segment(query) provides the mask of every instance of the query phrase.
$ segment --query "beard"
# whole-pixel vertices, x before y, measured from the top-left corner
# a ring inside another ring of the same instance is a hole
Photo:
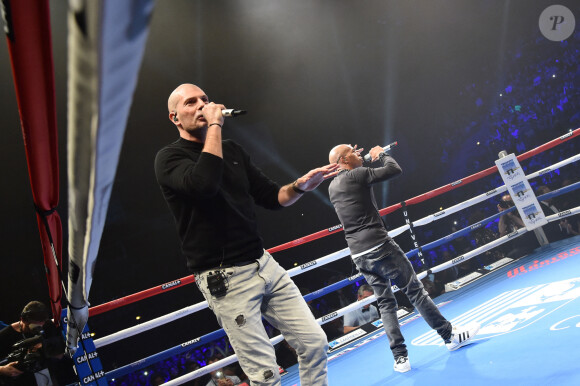
[[[188,134],[197,139],[201,141],[205,141],[206,136],[207,132],[207,125],[206,125],[202,127],[196,127],[185,129],[184,129]]]

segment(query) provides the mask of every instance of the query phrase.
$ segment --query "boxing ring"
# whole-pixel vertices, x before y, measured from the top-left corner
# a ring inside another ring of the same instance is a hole
[[[334,385],[383,385],[389,380],[401,384],[485,384],[490,382],[516,384],[580,384],[580,351],[571,345],[580,339],[580,235],[541,246],[526,256],[517,259],[503,258],[449,284],[451,290],[433,299],[451,323],[464,324],[476,319],[483,327],[470,347],[449,353],[441,340],[415,312],[401,312],[399,318],[408,347],[412,371],[401,375],[392,370],[392,358],[380,319],[329,343],[329,384]],[[418,243],[413,229],[435,223],[446,217],[488,200],[496,200],[508,189],[503,185],[417,220],[409,219],[407,207],[433,198],[497,172],[498,168],[494,166],[447,185],[380,210],[381,217],[402,208],[406,223],[388,233],[392,238],[408,232],[415,248],[406,253],[410,259],[419,259],[425,270],[417,274],[420,279],[460,264],[526,233],[526,228],[522,228],[436,266],[424,266],[424,253],[490,224],[516,207],[497,213],[437,240],[422,245]],[[170,357],[191,350],[225,336],[223,329],[198,337],[191,337],[179,345],[114,369],[102,369],[97,353],[102,348],[207,308],[207,302],[203,301],[93,341],[87,326],[82,335],[83,344],[74,357],[77,372],[82,384],[106,384]],[[194,280],[192,275],[88,309],[91,317],[191,284]],[[345,248],[289,270],[288,274],[293,277],[349,256],[349,249]],[[314,241],[343,230],[340,224],[267,250],[272,254]],[[237,361],[235,355],[168,381],[166,385],[182,384]],[[522,161],[555,147],[580,135],[580,128],[516,157]],[[306,301],[313,300],[350,285],[361,279],[361,274],[334,283],[304,296]],[[316,319],[322,325],[376,300],[373,295]],[[525,176],[529,181],[573,164],[580,159],[580,153]],[[544,200],[577,190],[580,186],[579,181],[540,196],[537,200]],[[282,378],[282,385],[299,385],[298,369],[296,365],[287,369]],[[546,217],[547,222],[555,222],[580,213],[580,205]],[[284,338],[280,334],[270,340],[274,345]],[[63,314],[63,327],[67,316]]]

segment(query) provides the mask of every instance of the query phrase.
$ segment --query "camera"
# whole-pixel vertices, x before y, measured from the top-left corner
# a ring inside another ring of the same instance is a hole
[[[18,362],[15,366],[18,370],[27,373],[35,373],[47,367],[48,358],[57,358],[65,352],[65,342],[60,330],[52,321],[48,320],[44,324],[41,329],[35,331],[36,335],[19,341],[13,345],[13,351],[4,359],[0,363],[1,366],[12,362]]]

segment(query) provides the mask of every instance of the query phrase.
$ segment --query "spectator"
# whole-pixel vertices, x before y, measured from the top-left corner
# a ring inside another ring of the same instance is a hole
[[[369,304],[349,313],[344,316],[344,325],[343,330],[345,334],[367,323],[369,323],[380,318],[377,308],[373,304]],[[357,295],[357,301],[360,301],[374,294],[372,287],[367,284],[363,284],[359,289]]]
[[[577,191],[573,191],[557,197],[557,205],[561,210],[565,210],[572,209],[580,205],[580,196]],[[567,235],[569,236],[580,235],[580,215],[578,214],[565,218],[566,222],[565,226]],[[567,178],[562,183],[561,188],[572,184],[576,182],[571,179]]]
[[[540,245],[539,244],[534,234],[530,232],[528,232],[505,244],[507,248],[505,251],[506,256],[513,259],[517,259],[528,254]],[[525,226],[517,211],[511,211],[500,216],[498,227],[500,238],[515,231]],[[506,193],[501,199],[497,207],[498,211],[502,212],[514,206],[513,202],[510,195]]]
[[[233,375],[228,375],[224,372],[224,368],[220,368],[210,372],[211,378],[205,386],[232,386],[240,384],[241,380],[237,376]],[[215,356],[208,361],[208,365],[219,361],[220,359],[219,357]]]
[[[568,236],[568,220],[564,218],[547,224],[543,226],[546,236],[550,242],[561,240]],[[547,217],[551,215],[559,213],[561,211],[554,204],[553,198],[543,200],[539,202],[541,206],[545,216]],[[545,185],[537,186],[536,193],[537,196],[541,196],[552,191]]]
[[[500,236],[492,230],[483,224],[473,232],[472,236],[476,247],[481,247],[491,242]],[[482,265],[486,266],[505,257],[501,249],[499,248],[494,248],[484,252],[480,257]],[[469,224],[472,225],[477,223],[486,218],[482,211],[476,210],[469,218]]]

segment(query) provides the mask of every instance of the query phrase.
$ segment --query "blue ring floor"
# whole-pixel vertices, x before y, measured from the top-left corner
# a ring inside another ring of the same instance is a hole
[[[328,372],[330,386],[350,385],[377,386],[389,383],[400,385],[580,385],[580,267],[580,236],[575,236],[537,249],[532,253],[488,274],[458,290],[441,295],[434,300],[440,307],[442,314],[454,324],[465,324],[477,320],[482,326],[473,343],[453,352],[448,351],[439,337],[423,320],[414,313],[400,320],[403,334],[406,338],[412,370],[403,374],[393,371],[393,358],[383,329],[329,354]],[[297,364],[282,377],[282,386],[300,385]]]

